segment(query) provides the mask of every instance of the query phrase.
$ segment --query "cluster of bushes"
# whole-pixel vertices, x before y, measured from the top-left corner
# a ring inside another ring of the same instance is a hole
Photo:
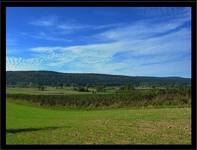
[[[101,92],[106,92],[105,86],[101,85],[97,86],[90,86],[92,87],[88,86],[77,86],[73,87],[73,90],[80,92],[90,92],[94,93]],[[90,87],[91,89],[92,90],[89,89]]]
[[[191,90],[189,89],[168,89],[164,90],[133,90],[132,92],[128,93],[105,94],[88,94],[82,95],[78,94],[74,95],[37,95],[15,94],[7,94],[7,98],[11,98],[13,100],[23,100],[35,103],[38,103],[39,105],[50,106],[56,106],[77,107],[93,107],[91,108],[99,107],[114,106],[118,107],[127,106],[144,106],[151,105],[155,106],[166,105],[190,105],[191,103]]]
[[[106,91],[105,86],[101,85],[100,86],[96,86],[96,92],[105,92]]]
[[[89,92],[89,91],[88,87],[79,86],[77,87],[73,87],[73,90],[80,92]]]
[[[128,92],[136,89],[130,84],[126,84],[128,85],[121,86],[117,92]]]
[[[47,87],[43,85],[39,85],[38,88],[39,91],[43,91],[47,90]]]

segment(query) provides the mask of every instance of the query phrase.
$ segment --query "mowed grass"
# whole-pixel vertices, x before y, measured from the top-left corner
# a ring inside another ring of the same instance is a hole
[[[40,107],[28,106],[11,102],[7,102],[6,109],[6,143],[9,144],[191,144],[191,108],[142,108],[138,109],[130,108],[123,108],[99,110],[86,110],[68,109],[64,110],[50,109]]]

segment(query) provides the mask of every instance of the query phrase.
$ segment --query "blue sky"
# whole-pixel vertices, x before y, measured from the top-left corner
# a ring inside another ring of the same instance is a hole
[[[61,72],[84,73],[95,73],[114,74],[134,76],[172,76],[191,77],[191,8],[187,7],[96,7],[21,7],[11,7],[6,9],[6,70],[12,71],[17,70],[48,70]]]

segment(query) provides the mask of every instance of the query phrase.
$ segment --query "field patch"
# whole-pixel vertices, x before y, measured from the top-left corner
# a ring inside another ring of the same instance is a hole
[[[63,110],[45,109],[47,108],[29,106],[7,102],[6,107],[6,143],[9,144],[191,144],[191,107],[181,108],[144,108],[136,109],[122,108],[98,110],[85,110],[67,109]]]

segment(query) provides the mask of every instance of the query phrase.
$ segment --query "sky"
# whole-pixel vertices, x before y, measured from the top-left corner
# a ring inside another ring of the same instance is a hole
[[[191,77],[191,7],[7,7],[6,14],[6,71],[31,70],[46,70],[69,73],[95,73],[134,76],[155,76],[162,77],[170,76]]]

